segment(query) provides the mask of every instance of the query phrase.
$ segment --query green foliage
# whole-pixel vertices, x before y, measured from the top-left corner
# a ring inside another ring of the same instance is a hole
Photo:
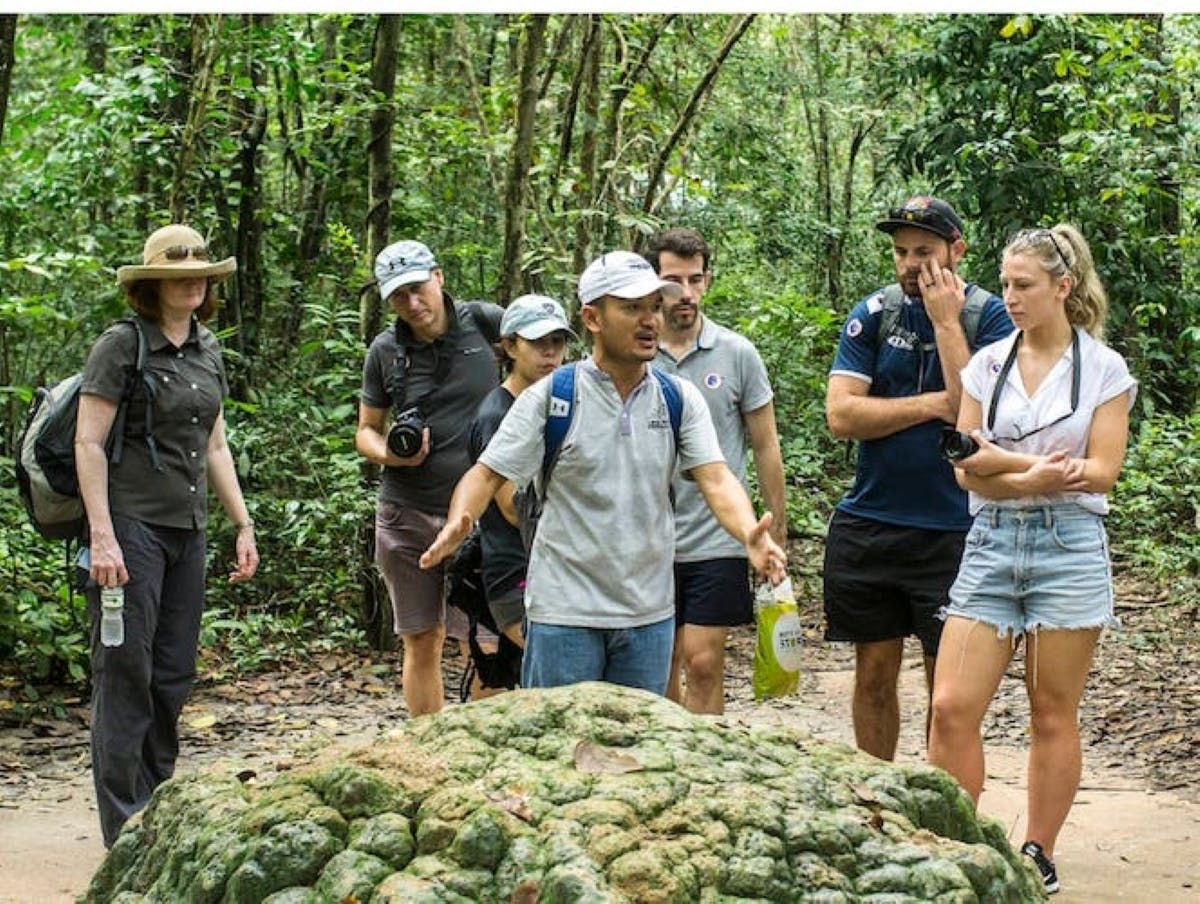
[[[1200,414],[1194,413],[1189,416],[1163,415],[1145,419],[1131,436],[1122,474],[1113,495],[1110,528],[1119,541],[1120,548],[1136,564],[1149,569],[1158,577],[1168,579],[1181,575],[1200,576]]]
[[[71,594],[67,582],[68,568],[63,544],[45,540],[38,536],[30,524],[11,484],[5,482],[0,491],[0,580],[9,590],[0,595],[0,661],[25,688],[25,696],[30,700],[38,700],[37,686],[47,684],[82,684],[87,674],[89,657],[87,605],[81,593]],[[0,458],[0,466],[11,473],[13,465],[10,459]]]

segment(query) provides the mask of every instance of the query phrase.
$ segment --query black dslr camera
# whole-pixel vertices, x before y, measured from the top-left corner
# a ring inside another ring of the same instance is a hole
[[[978,442],[968,434],[958,431],[955,427],[948,425],[943,425],[939,446],[942,457],[951,462],[958,462],[977,452],[980,448]]]
[[[397,457],[404,458],[413,456],[421,449],[426,423],[419,406],[413,405],[398,413],[394,423],[387,434],[387,445],[390,452]]]

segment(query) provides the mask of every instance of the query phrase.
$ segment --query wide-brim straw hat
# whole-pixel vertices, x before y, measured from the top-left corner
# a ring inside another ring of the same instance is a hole
[[[117,281],[124,289],[141,280],[194,278],[204,277],[220,281],[237,270],[237,265],[234,256],[220,261],[209,260],[206,242],[198,232],[188,226],[180,224],[171,224],[157,230],[147,238],[143,251],[143,264],[123,266],[117,270]]]

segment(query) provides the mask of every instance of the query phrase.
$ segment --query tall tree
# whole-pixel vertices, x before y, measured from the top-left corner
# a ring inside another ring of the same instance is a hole
[[[386,247],[390,230],[393,179],[391,163],[393,126],[395,119],[395,93],[396,69],[401,19],[399,15],[383,14],[377,18],[371,69],[371,85],[374,95],[374,104],[370,117],[370,133],[367,146],[369,179],[367,216],[368,252],[370,263]],[[363,291],[360,296],[360,335],[366,343],[379,331],[382,318],[381,302],[376,291]]]
[[[199,153],[198,145],[205,122],[211,97],[214,70],[220,47],[220,17],[202,14],[191,17],[189,83],[185,85],[183,94],[186,111],[175,164],[168,205],[172,222],[184,222],[188,216],[188,180],[194,176],[194,165]]]
[[[524,30],[519,77],[515,135],[505,191],[505,216],[504,247],[496,298],[506,302],[519,294],[522,283],[521,262],[526,229],[525,222],[529,190],[528,179],[532,159],[534,131],[538,92],[538,66],[545,40],[548,15],[534,15],[528,18]]]
[[[261,271],[263,194],[260,166],[261,146],[267,130],[268,112],[262,89],[265,80],[264,67],[260,54],[260,34],[270,19],[260,14],[248,14],[241,18],[245,34],[242,77],[248,82],[244,90],[235,90],[234,113],[238,130],[238,168],[239,198],[236,247],[239,264],[236,281],[240,317],[237,323],[236,344],[242,355],[242,366],[233,371],[233,388],[240,397],[245,397],[261,343],[260,331],[263,305],[263,276]]]
[[[14,62],[14,47],[17,15],[13,14],[0,15],[0,141],[2,143]]]

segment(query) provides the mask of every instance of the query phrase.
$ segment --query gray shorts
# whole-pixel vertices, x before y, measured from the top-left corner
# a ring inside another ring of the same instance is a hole
[[[375,562],[380,571],[392,603],[394,628],[398,636],[422,633],[445,623],[444,580],[442,566],[427,571],[420,568],[418,562],[421,555],[433,541],[445,522],[445,517],[425,513],[415,509],[380,500],[377,505],[375,528]]]

